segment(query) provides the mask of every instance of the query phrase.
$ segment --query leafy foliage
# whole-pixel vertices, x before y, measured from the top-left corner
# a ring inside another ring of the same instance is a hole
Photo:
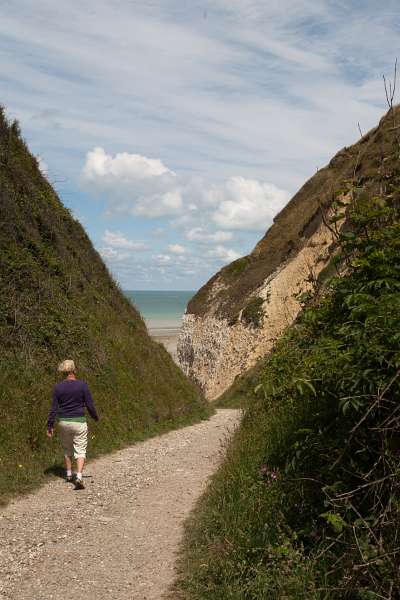
[[[228,451],[228,456],[188,527],[186,550],[181,562],[182,575],[178,586],[184,598],[196,599],[249,598],[337,599],[400,598],[400,470],[400,333],[400,173],[395,160],[382,163],[381,194],[369,195],[359,181],[349,181],[345,190],[353,198],[349,209],[336,205],[337,213],[345,209],[346,225],[338,235],[339,254],[335,259],[342,276],[320,282],[295,325],[290,328],[265,360],[252,402],[248,404],[243,423]],[[398,157],[398,148],[391,150]]]

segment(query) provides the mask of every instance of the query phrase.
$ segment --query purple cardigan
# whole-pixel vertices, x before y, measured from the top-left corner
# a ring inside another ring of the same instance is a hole
[[[66,418],[81,417],[85,415],[85,406],[90,415],[95,421],[99,420],[90,391],[87,384],[83,381],[79,380],[64,380],[54,387],[52,403],[47,423],[48,431],[53,428],[56,418]]]

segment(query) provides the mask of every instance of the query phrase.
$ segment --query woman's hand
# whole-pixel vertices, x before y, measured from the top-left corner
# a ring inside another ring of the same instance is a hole
[[[53,437],[54,429],[52,428],[49,430],[47,430],[47,437],[51,438]]]

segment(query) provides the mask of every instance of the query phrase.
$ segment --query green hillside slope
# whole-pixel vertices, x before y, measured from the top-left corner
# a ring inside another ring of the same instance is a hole
[[[343,148],[330,160],[329,164],[322,168],[305,183],[282,210],[275,216],[273,224],[259,241],[251,253],[225,266],[208,281],[194,296],[188,304],[188,313],[203,317],[213,307],[217,315],[235,323],[241,310],[246,309],[250,296],[256,294],[259,287],[281,265],[287,260],[296,256],[320,226],[323,218],[323,212],[327,212],[331,205],[334,191],[344,187],[346,181],[356,176],[366,192],[373,195],[380,190],[382,156],[393,161],[390,155],[392,146],[398,135],[398,130],[394,127],[392,114],[386,114],[377,126],[367,133],[353,145]],[[394,114],[397,123],[400,113],[400,108],[396,107]],[[212,285],[219,281],[217,294]]]
[[[372,194],[356,174],[348,180],[344,191],[353,196],[350,209],[338,200],[331,226],[340,218],[347,218],[347,228],[336,238],[340,254],[334,259],[342,275],[315,283],[315,292],[297,321],[278,342],[273,352],[247,377],[237,382],[231,392],[224,395],[223,403],[251,396],[242,425],[228,450],[227,458],[188,525],[185,551],[181,560],[181,576],[175,596],[189,600],[255,599],[360,600],[400,597],[400,265],[400,191],[399,140],[394,135],[391,145],[376,159],[380,161],[378,191]]]
[[[186,378],[163,347],[149,339],[143,320],[117,287],[82,227],[63,206],[21,138],[17,123],[9,124],[1,111],[0,116],[0,459],[0,492],[5,496],[28,488],[39,481],[45,469],[57,463],[60,454],[57,445],[48,441],[45,436],[45,425],[53,385],[57,381],[56,368],[58,361],[67,357],[74,358],[81,377],[87,380],[91,388],[102,419],[100,425],[92,426],[91,455],[110,450],[154,432],[206,416],[210,410],[197,390]]]

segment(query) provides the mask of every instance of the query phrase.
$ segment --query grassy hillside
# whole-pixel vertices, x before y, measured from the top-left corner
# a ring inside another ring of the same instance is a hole
[[[345,186],[347,181],[355,176],[365,190],[372,195],[378,193],[380,189],[382,157],[391,162],[397,159],[390,150],[398,135],[398,130],[394,124],[398,121],[400,114],[399,106],[382,118],[378,126],[366,134],[356,143],[339,151],[332,159],[326,167],[319,169],[317,173],[307,181],[278,215],[274,219],[274,223],[249,255],[241,258],[224,267],[209,280],[197,293],[188,304],[188,312],[200,316],[207,314],[212,306],[217,306],[216,314],[221,317],[226,317],[231,324],[236,321],[241,310],[249,310],[249,298],[270,275],[286,260],[295,256],[321,224],[323,211],[331,206],[335,192]],[[213,286],[218,281],[218,294]]]
[[[1,111],[0,116],[0,455],[0,493],[3,497],[29,488],[41,480],[43,472],[59,462],[60,454],[58,444],[45,439],[45,426],[52,388],[57,381],[56,368],[58,361],[66,357],[74,358],[79,368],[79,375],[89,382],[101,417],[101,424],[92,426],[90,456],[111,450],[152,433],[206,416],[210,410],[196,388],[186,378],[163,347],[149,339],[143,320],[117,287],[82,227],[61,203],[51,186],[41,173],[36,159],[31,155],[22,139],[17,123],[9,124]]]
[[[400,598],[400,404],[400,191],[399,144],[395,137],[381,156],[378,193],[373,193],[356,175],[345,184],[353,199],[351,210],[337,200],[335,219],[348,218],[348,227],[338,238],[340,253],[334,261],[341,267],[341,276],[317,284],[313,298],[303,298],[307,304],[301,316],[277,344],[274,351],[248,380],[242,379],[221,401],[226,404],[251,394],[254,400],[248,404],[243,424],[229,448],[227,458],[188,525],[180,578],[175,596],[189,600],[255,599],[360,600]]]

